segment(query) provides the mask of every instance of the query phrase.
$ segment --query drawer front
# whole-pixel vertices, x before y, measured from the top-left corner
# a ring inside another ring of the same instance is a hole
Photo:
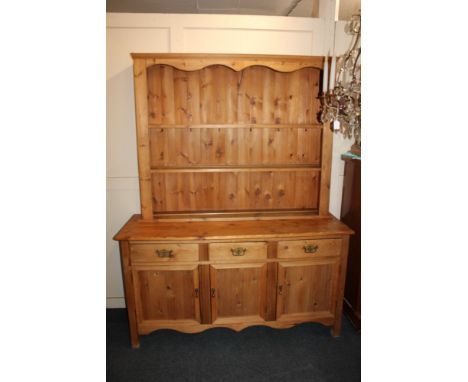
[[[213,261],[223,261],[234,262],[238,261],[243,262],[250,260],[262,260],[267,259],[267,242],[242,242],[240,243],[213,243],[209,244],[209,259]]]
[[[155,262],[157,263],[168,262],[181,262],[198,261],[199,257],[198,252],[198,244],[184,244],[162,243],[149,243],[145,244],[131,244],[130,249],[130,255],[132,263],[151,263]]]
[[[282,259],[297,258],[311,258],[333,256],[340,256],[341,250],[341,239],[320,239],[316,240],[309,240],[287,241],[278,241],[278,258]]]

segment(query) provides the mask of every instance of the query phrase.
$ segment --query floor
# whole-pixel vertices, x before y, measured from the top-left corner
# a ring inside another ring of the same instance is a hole
[[[195,334],[186,334],[168,330],[161,330],[140,338],[141,344],[139,349],[131,349],[129,342],[126,309],[107,309],[107,382],[137,382],[156,381],[160,382],[191,381],[224,381],[268,381],[349,382],[360,381],[360,336],[347,319],[343,318],[342,336],[338,338],[331,337],[329,328],[317,324],[307,323],[288,329],[277,330],[260,326],[248,328],[238,333],[225,328],[218,328]]]

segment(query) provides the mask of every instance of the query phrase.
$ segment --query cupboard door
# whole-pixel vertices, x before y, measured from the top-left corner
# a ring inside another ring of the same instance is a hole
[[[291,321],[321,318],[333,318],[335,311],[335,304],[339,271],[339,258],[334,259],[284,262],[278,262],[277,321]]]
[[[214,264],[210,266],[212,320],[213,324],[232,323],[265,322],[266,306],[267,264],[259,263],[256,264]]]
[[[150,321],[171,321],[176,320],[195,323],[200,322],[199,285],[198,265],[175,265],[173,266],[153,266],[149,269],[140,270],[134,270],[133,272],[135,283],[136,293],[137,316],[139,322]]]

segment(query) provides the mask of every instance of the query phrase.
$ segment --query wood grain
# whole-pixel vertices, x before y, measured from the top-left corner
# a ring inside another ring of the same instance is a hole
[[[199,288],[198,265],[179,265],[177,266],[155,266],[150,270],[133,270],[133,276],[135,280],[135,288],[137,297],[137,316],[139,322],[145,321],[162,320],[192,320],[196,322],[200,322],[200,313],[199,296],[195,290]]]
[[[215,65],[202,68],[196,72],[188,72],[166,65],[155,65],[148,68],[147,83],[148,99],[147,103],[148,120],[152,127],[163,126],[189,126],[193,124],[310,124],[318,124],[317,115],[320,106],[318,102],[318,85],[320,70],[313,68],[303,68],[291,73],[280,73],[263,66],[248,67],[241,72],[236,72],[229,68],[221,65]]]
[[[114,237],[114,240],[151,241],[173,240],[177,242],[181,240],[201,240],[205,241],[222,240],[251,240],[256,239],[263,240],[271,238],[320,238],[335,237],[343,235],[349,235],[354,232],[334,217],[317,217],[309,219],[298,219],[290,220],[286,219],[266,220],[215,221],[186,222],[182,224],[178,222],[163,222],[142,220],[140,215],[134,215]]]
[[[211,311],[210,285],[210,269],[209,265],[205,264],[203,265],[199,265],[200,291],[200,315],[202,324],[212,324]]]
[[[145,263],[162,263],[185,262],[195,262],[199,260],[198,248],[198,244],[162,243],[153,243],[149,244],[132,243],[130,247],[130,255],[132,264]],[[160,257],[159,254],[164,254],[163,251],[171,251],[171,257]]]
[[[321,129],[308,127],[274,128],[240,128],[236,127],[216,128],[166,128],[150,129],[151,163],[152,168],[176,167],[227,166],[295,165],[320,165],[321,139]]]
[[[333,282],[334,275],[338,274],[339,270],[339,262],[336,258],[331,260],[294,262],[278,262],[278,288],[277,311],[277,320],[288,320],[288,316],[296,314],[307,314],[319,312],[321,315],[326,314],[333,315],[335,311],[333,293],[337,286]]]
[[[138,163],[140,190],[140,196],[141,212],[144,219],[152,219],[153,213],[151,185],[150,162],[150,149],[148,123],[148,105],[147,98],[148,94],[147,85],[147,73],[144,59],[136,59],[133,66],[134,76],[135,100],[138,155]]]
[[[278,241],[278,258],[283,259],[292,259],[296,258],[299,259],[303,258],[312,259],[319,257],[340,256],[342,243],[340,239],[319,239],[315,240],[282,241]],[[313,253],[307,253],[304,248],[306,246],[312,246],[316,248]]]
[[[257,66],[255,65],[265,66],[277,71],[284,72],[292,72],[307,67],[313,67],[319,69],[323,68],[323,56],[291,56],[269,55],[259,55],[239,54],[233,55],[222,54],[174,53],[131,53],[132,59],[145,59],[147,67],[158,64],[164,64],[173,66],[179,69],[188,71],[199,70],[207,66],[220,64],[237,71],[242,70],[250,66]]]
[[[342,314],[344,294],[346,274],[347,268],[347,262],[349,246],[349,236],[345,236],[347,237],[343,237],[342,244],[341,259],[339,271],[339,278],[336,283],[337,285],[336,307],[335,314],[335,321],[332,327],[332,334],[335,338],[341,334],[341,328]]]
[[[277,266],[278,266],[276,262],[272,262],[267,264],[267,285],[266,308],[265,321],[272,321],[276,320],[276,314],[277,292]]]
[[[211,261],[226,262],[244,262],[252,260],[265,260],[267,257],[267,242],[235,242],[233,243],[212,243],[208,244],[209,248],[209,257]],[[245,249],[240,256],[234,256],[232,249],[236,248],[240,248]]]
[[[323,129],[322,146],[322,154],[320,188],[319,215],[325,216],[329,214],[330,190],[331,166],[331,162],[333,139],[332,132],[330,128],[330,124],[325,124]]]
[[[126,305],[129,323],[130,338],[131,344],[133,348],[137,348],[140,346],[138,333],[136,311],[136,304],[134,290],[134,283],[130,263],[130,247],[128,241],[120,241],[119,243],[121,259],[122,272],[124,284],[124,288]]]
[[[152,176],[154,207],[154,212],[209,211],[222,211],[288,209],[314,209],[318,207],[318,199],[319,179],[318,170],[314,168],[288,168],[287,170],[294,174],[288,177],[283,175],[284,169],[274,168],[259,168],[257,169],[212,169],[193,171],[153,171]]]
[[[263,263],[255,264],[218,264],[210,266],[212,313],[213,324],[223,322],[240,322],[253,319],[254,321],[265,320],[266,304],[267,264]]]

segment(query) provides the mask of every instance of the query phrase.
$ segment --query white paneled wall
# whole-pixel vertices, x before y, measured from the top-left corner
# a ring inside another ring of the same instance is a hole
[[[325,23],[324,19],[265,16],[174,14],[134,14],[112,13],[107,15],[107,308],[124,307],[123,288],[117,242],[112,240],[113,236],[132,214],[139,213],[139,199],[133,85],[131,52],[224,53],[284,54],[295,55],[324,55],[328,49],[329,39],[325,38]],[[335,136],[333,154],[330,211],[338,217],[340,208],[343,167],[339,156],[349,148],[350,142],[345,141],[339,136]],[[344,50],[341,43],[336,45],[336,51]],[[345,41],[344,34],[337,31],[340,39]]]

